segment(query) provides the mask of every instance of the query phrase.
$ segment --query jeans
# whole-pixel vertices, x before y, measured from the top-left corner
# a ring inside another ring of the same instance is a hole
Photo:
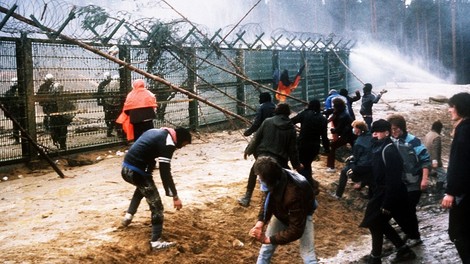
[[[300,239],[300,254],[302,258],[304,263],[313,264],[317,264],[316,256],[314,248],[314,228],[312,219],[312,215],[307,216],[306,224],[303,235]],[[270,263],[272,257],[277,246],[272,244],[263,244],[260,249],[259,254],[257,261],[257,264],[261,264]],[[266,236],[271,236],[278,232],[283,230],[288,227],[285,225],[274,216],[271,219],[266,231]]]
[[[157,187],[156,187],[152,177],[146,176],[141,175],[124,166],[123,165],[121,173],[123,179],[127,182],[137,187],[135,193],[139,192],[143,197],[145,197],[149,206],[151,213],[152,234],[151,241],[157,241],[161,236],[163,229],[163,225],[164,217],[163,213],[164,209]],[[136,208],[137,210],[138,203]]]

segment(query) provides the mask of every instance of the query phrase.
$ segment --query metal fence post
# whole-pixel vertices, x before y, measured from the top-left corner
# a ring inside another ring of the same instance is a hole
[[[18,86],[19,93],[24,95],[23,101],[26,106],[21,110],[25,112],[20,115],[25,117],[25,120],[21,123],[34,141],[37,141],[36,118],[35,99],[35,95],[33,79],[32,43],[32,41],[28,38],[26,33],[22,33],[20,38],[16,41],[17,67]],[[23,157],[28,157],[28,159],[37,155],[37,152],[35,148],[31,146],[31,142],[28,141],[28,144],[22,144]]]
[[[243,76],[245,76],[245,63],[244,56],[245,54],[243,49],[237,49],[236,54],[236,58],[235,62],[237,66],[237,73]],[[241,78],[237,77],[237,86],[236,93],[237,99],[243,102],[246,102],[245,93],[245,89],[244,80]],[[244,116],[246,114],[245,107],[245,106],[238,102],[237,103],[237,114]]]
[[[196,48],[188,48],[188,59],[187,63],[189,67],[188,66],[187,72],[188,76],[187,89],[192,93],[196,94],[197,88],[196,84],[197,80],[197,76],[196,75],[197,71],[196,52]],[[194,129],[199,127],[199,119],[198,104],[199,104],[198,100],[190,100],[188,104],[189,124],[190,128]]]

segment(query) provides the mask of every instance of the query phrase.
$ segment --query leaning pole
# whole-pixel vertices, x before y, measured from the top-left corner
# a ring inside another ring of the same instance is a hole
[[[216,109],[228,115],[238,119],[248,124],[252,124],[249,120],[241,116],[219,106],[211,102],[206,99],[175,85],[164,79],[158,76],[149,73],[136,67],[131,64],[117,58],[113,56],[95,48],[85,43],[70,37],[63,34],[58,34],[57,36],[66,41],[74,44],[81,47],[118,64],[144,76],[148,78],[168,86],[170,88],[188,96],[191,99],[195,99]],[[10,12],[12,17],[18,20],[27,24],[38,28],[49,33],[58,33],[50,28],[44,26],[40,27],[33,21],[16,13],[12,13],[7,9],[1,6],[0,7],[0,12],[4,13],[6,14]]]

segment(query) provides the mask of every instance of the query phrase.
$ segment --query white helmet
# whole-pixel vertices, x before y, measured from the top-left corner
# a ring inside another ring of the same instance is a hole
[[[104,74],[103,74],[105,79],[110,79],[111,77],[111,76],[110,72],[106,71],[108,72],[104,72]]]
[[[53,81],[54,80],[54,76],[51,74],[46,74],[45,79],[45,81],[49,81],[47,80]]]
[[[57,83],[54,83],[53,87],[56,92],[62,92],[64,88],[64,87],[61,83],[55,82]]]

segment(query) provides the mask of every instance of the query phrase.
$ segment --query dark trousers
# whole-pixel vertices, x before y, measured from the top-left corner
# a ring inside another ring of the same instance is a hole
[[[449,228],[448,232],[451,240],[454,243],[459,255],[461,259],[464,264],[470,264],[470,230],[469,223],[470,219],[469,215],[470,209],[470,199],[467,194],[467,196],[461,200],[458,204],[455,203],[449,212]]]
[[[146,121],[138,123],[133,124],[134,134],[134,139],[135,141],[146,131],[150,129],[154,128],[153,120],[148,120],[150,121]]]
[[[361,187],[367,186],[371,186],[370,185],[372,178],[372,167],[370,166],[354,166],[354,164],[350,162],[348,162],[345,167],[341,170],[340,176],[339,183],[336,190],[336,195],[341,198],[343,194],[348,180],[347,172],[349,169],[353,169],[353,174],[352,178],[351,178],[353,182],[361,182]],[[371,196],[371,191],[369,187],[369,199]]]
[[[320,149],[320,142],[316,143],[312,142],[313,143],[301,142],[298,145],[299,155],[299,159],[300,163],[302,163],[304,167],[303,169],[299,171],[300,174],[304,176],[311,185],[313,185],[312,168],[312,163],[319,153]]]
[[[163,228],[163,222],[164,218],[163,211],[163,205],[157,188],[151,176],[144,176],[137,173],[133,171],[126,167],[123,167],[121,174],[123,179],[127,182],[137,187],[134,193],[134,195],[127,213],[135,214],[136,211],[142,197],[145,197],[149,205],[151,213],[152,232],[152,236],[151,241],[157,241],[161,236]],[[136,196],[136,192],[139,198],[134,201],[134,196]]]
[[[384,236],[391,241],[396,248],[402,247],[405,243],[400,237],[396,230],[389,224],[390,217],[388,216],[382,215],[376,219],[374,223],[373,223],[368,227],[371,233],[372,241],[372,249],[371,254],[375,256],[381,256],[382,253],[383,239]]]
[[[68,128],[67,128],[70,123],[69,119],[61,115],[54,115],[49,117],[49,127],[52,140],[54,144],[59,146],[60,149],[66,149],[66,142],[68,130]]]
[[[328,153],[327,160],[327,167],[332,168],[334,168],[335,162],[336,149],[340,148],[340,147],[344,146],[349,143],[352,147],[354,143],[353,139],[344,139],[343,137],[339,137],[336,141],[331,142],[330,147],[330,152]]]
[[[418,221],[416,208],[420,200],[420,197],[422,192],[419,190],[415,191],[412,191],[408,192],[409,215],[408,220],[405,220],[404,226],[402,226],[397,220],[397,222],[402,228],[403,232],[407,235],[408,238],[413,239],[419,239],[420,235]]]
[[[372,116],[363,116],[363,118],[368,127],[369,131],[370,131],[373,120]]]

